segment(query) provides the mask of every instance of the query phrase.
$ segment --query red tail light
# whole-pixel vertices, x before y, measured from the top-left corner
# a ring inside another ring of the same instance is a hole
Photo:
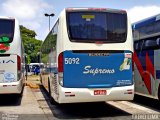
[[[17,55],[17,68],[19,72],[21,69],[21,60],[20,56]]]
[[[58,61],[58,72],[63,72],[63,52],[59,54]]]

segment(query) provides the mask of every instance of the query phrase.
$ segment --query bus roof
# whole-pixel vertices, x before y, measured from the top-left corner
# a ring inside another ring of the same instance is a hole
[[[0,19],[16,19],[13,17],[1,16],[0,15]]]
[[[159,20],[160,20],[160,14],[156,15],[155,15],[145,19],[139,21],[132,24],[133,29],[137,29],[143,26],[147,25],[151,23],[153,23]]]
[[[117,12],[126,13],[126,10],[118,9],[104,8],[96,8],[90,7],[86,8],[82,8],[76,7],[78,8],[67,8],[64,10],[69,11],[87,11],[85,10],[92,11],[104,11]]]

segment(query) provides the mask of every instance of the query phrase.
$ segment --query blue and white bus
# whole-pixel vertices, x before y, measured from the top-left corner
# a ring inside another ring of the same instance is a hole
[[[132,69],[132,61],[133,47],[132,32],[131,25],[128,19],[126,11],[122,10],[109,9],[103,8],[68,8],[63,10],[55,23],[55,24],[43,43],[41,50],[42,54],[41,61],[45,65],[41,69],[41,77],[42,83],[49,93],[52,99],[53,96],[54,101],[58,103],[64,103],[87,102],[105,101],[114,100],[132,100],[134,96],[134,87]]]
[[[160,51],[160,14],[159,14],[140,21],[135,23],[132,25],[133,29],[134,43],[135,55],[134,53],[135,68],[135,72],[134,76],[135,80],[135,90],[136,94],[137,94],[153,98],[158,99],[160,99],[160,63],[159,59]]]

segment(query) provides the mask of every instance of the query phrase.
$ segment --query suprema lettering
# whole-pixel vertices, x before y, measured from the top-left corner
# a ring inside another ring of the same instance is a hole
[[[93,66],[85,66],[84,70],[86,70],[82,73],[87,74],[94,74],[92,75],[101,74],[114,74],[115,72],[115,70],[113,69],[103,69],[95,68],[95,69],[91,67]]]

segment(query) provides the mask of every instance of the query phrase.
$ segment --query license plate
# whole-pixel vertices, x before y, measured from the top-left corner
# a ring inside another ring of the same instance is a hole
[[[106,95],[107,93],[107,91],[105,90],[94,90],[94,95]]]

